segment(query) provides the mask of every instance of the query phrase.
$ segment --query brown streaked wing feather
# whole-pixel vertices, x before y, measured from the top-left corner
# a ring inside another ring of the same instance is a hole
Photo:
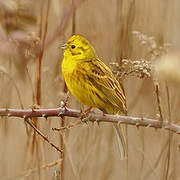
[[[89,79],[94,86],[104,94],[104,95],[109,101],[113,105],[117,107],[118,107],[125,115],[127,111],[126,105],[126,101],[123,88],[121,86],[111,71],[101,60],[97,59],[94,59],[90,62],[88,62],[88,67],[87,74]]]

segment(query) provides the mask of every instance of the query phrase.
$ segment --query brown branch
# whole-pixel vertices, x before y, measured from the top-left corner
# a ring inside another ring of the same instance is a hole
[[[98,114],[91,112],[90,112],[86,118],[85,117],[84,122],[90,121],[95,122],[108,122],[125,124],[130,125],[149,127],[158,128],[163,128],[167,130],[171,131],[175,133],[180,134],[180,125],[177,125],[173,123],[169,123],[167,120],[161,121],[148,118],[134,117],[129,116],[111,115],[105,114],[107,115]],[[60,108],[48,109],[4,109],[6,108],[0,109],[0,116],[17,117],[23,118],[42,117],[46,118],[49,117],[53,117],[58,116],[63,117],[63,116],[79,118],[82,116],[80,111],[78,110],[61,107]]]
[[[38,134],[47,142],[54,148],[61,153],[63,152],[63,151],[59,149],[56,145],[49,141],[48,137],[44,135],[43,134],[40,130],[36,128],[36,126],[31,123],[28,118],[25,118],[25,120],[35,131],[36,133],[37,131],[37,135]]]

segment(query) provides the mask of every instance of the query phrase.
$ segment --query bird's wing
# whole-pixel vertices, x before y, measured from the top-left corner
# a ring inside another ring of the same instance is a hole
[[[115,77],[111,71],[102,61],[97,58],[88,63],[88,67],[87,64],[86,64],[88,79],[91,81],[92,85],[100,91],[102,92],[102,93],[108,100],[113,105],[119,108],[121,112],[122,110],[125,115],[127,111],[126,104],[126,100],[123,88],[119,82],[117,81]]]

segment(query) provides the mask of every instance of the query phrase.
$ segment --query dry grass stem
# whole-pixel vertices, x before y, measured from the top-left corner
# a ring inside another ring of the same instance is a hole
[[[2,179],[7,180],[11,180],[11,179],[13,180],[18,178],[23,179],[28,177],[33,173],[37,172],[37,171],[46,169],[59,165],[57,164],[61,164],[62,160],[60,159],[56,161],[48,164],[46,164],[37,168],[29,169],[23,172],[18,175],[11,177],[5,177]]]

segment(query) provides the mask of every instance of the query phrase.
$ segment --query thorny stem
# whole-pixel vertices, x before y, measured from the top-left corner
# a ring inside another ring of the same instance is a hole
[[[161,121],[153,119],[148,118],[134,117],[130,116],[110,115],[108,114],[104,115],[97,113],[90,112],[87,117],[82,121],[87,122],[87,121],[96,122],[108,122],[124,124],[138,126],[157,128],[163,128],[167,130],[171,131],[177,134],[180,134],[180,126],[173,123],[170,123],[166,120]],[[59,107],[61,108],[47,109],[8,109],[4,108],[0,109],[0,116],[17,117],[23,118],[42,117],[46,118],[49,117],[58,117],[58,116],[62,117],[64,116],[77,118],[81,118],[82,115],[80,111],[75,109],[63,108]]]

